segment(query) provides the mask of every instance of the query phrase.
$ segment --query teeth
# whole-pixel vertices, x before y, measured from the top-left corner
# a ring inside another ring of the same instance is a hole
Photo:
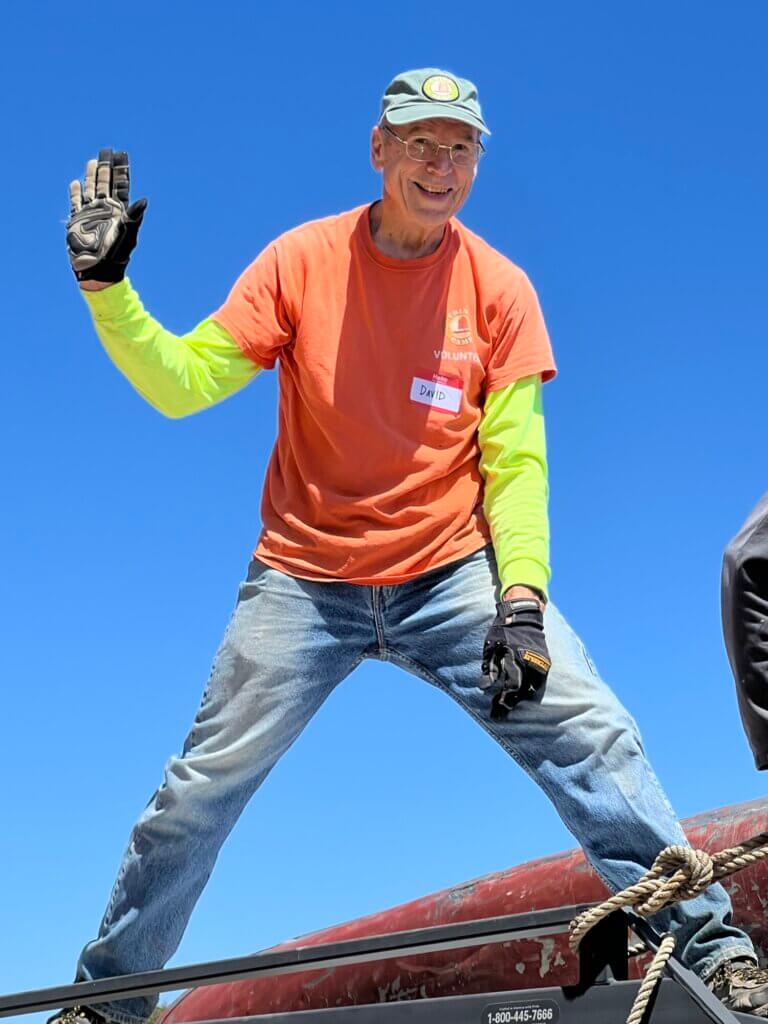
[[[420,183],[417,183],[422,190],[435,194],[444,194],[450,191],[450,188],[441,188],[443,189],[429,187]]]

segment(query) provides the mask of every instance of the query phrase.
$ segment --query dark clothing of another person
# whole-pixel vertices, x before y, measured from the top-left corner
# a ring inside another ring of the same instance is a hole
[[[766,493],[726,549],[723,563],[721,596],[724,637],[735,680],[740,713],[758,770],[768,770],[768,495]]]

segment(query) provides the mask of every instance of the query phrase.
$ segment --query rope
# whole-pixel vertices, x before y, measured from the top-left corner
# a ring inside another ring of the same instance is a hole
[[[627,1024],[641,1024],[647,1005],[651,998],[662,975],[667,962],[674,949],[675,943],[674,937],[669,934],[665,934],[640,986],[634,1002],[627,1019]]]
[[[705,851],[682,845],[669,846],[660,852],[651,868],[634,884],[574,918],[569,927],[569,944],[572,952],[577,953],[583,938],[597,923],[617,910],[630,906],[639,917],[650,917],[671,904],[696,897],[713,883],[768,858],[768,832],[763,832],[738,845],[710,855]],[[641,984],[626,1023],[639,1024],[666,964],[674,949],[675,939],[667,933],[663,938]],[[637,953],[637,947],[632,946],[631,953]]]

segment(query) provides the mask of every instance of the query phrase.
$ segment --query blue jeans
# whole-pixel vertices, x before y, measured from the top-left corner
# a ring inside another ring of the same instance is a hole
[[[493,619],[499,586],[493,549],[490,544],[473,555],[402,584],[378,586],[301,580],[252,561],[182,754],[169,759],[163,782],[133,830],[99,933],[81,954],[76,978],[84,980],[161,968],[176,950],[196,902],[211,874],[219,849],[251,797],[335,687],[366,657],[389,661],[435,685],[459,703],[541,786],[607,886],[614,891],[635,882],[664,846],[686,840],[645,754],[635,722],[600,678],[579,639],[551,602],[545,613],[545,630],[553,666],[542,698],[521,704],[505,722],[489,718],[490,697],[476,686],[484,639]],[[724,960],[737,956],[755,957],[749,938],[730,924],[730,901],[719,884],[696,899],[658,914],[653,923],[677,933],[677,953],[705,978]],[[121,1024],[135,1024],[149,1016],[157,1000],[141,997],[96,1008]],[[286,624],[290,624],[291,645],[285,644]]]

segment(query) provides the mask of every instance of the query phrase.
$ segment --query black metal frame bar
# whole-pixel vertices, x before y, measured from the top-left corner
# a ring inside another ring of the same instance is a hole
[[[319,945],[305,945],[248,956],[29,991],[0,997],[0,1017],[104,1002],[189,987],[197,987],[254,977],[323,969],[343,965],[446,950],[562,933],[565,926],[588,906],[576,905],[386,934]],[[655,952],[662,939],[648,922],[627,911],[616,911],[590,931],[580,946],[580,980],[576,986],[445,997],[402,1002],[264,1015],[207,1024],[264,1024],[284,1022],[288,1024],[323,1024],[338,1020],[350,1024],[374,1024],[384,1013],[387,1024],[429,1024],[484,1020],[486,1011],[504,1005],[520,1006],[543,1001],[572,1016],[576,1011],[592,1024],[612,1024],[630,1007],[639,983],[627,981],[627,939],[629,927]],[[657,1024],[698,1024],[699,1020],[722,1024],[755,1021],[750,1015],[731,1013],[706,986],[673,955],[666,966],[670,978],[662,982],[660,1002],[651,1001],[642,1024],[656,1011]]]
[[[233,981],[248,977],[274,975],[397,957],[404,953],[417,954],[560,933],[573,917],[587,909],[587,905],[575,905],[519,914],[405,931],[320,945],[310,945],[176,968],[169,968],[19,993],[0,997],[0,1017],[84,1004],[89,1005],[141,995]]]

